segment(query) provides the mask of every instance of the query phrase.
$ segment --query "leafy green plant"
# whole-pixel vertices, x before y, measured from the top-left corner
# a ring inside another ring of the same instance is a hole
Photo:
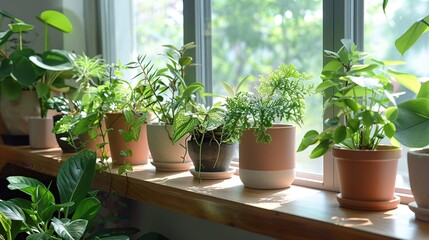
[[[233,97],[227,98],[226,103],[226,123],[229,129],[234,129],[240,133],[236,135],[240,135],[245,131],[254,128],[254,132],[258,142],[267,143],[271,142],[271,136],[265,132],[271,127],[276,120],[283,121],[290,121],[299,124],[303,123],[303,117],[305,106],[305,96],[311,92],[312,84],[306,85],[305,81],[310,79],[310,76],[305,73],[299,73],[293,65],[287,65],[283,64],[274,71],[264,76],[260,76],[259,80],[259,84],[255,89],[255,93],[245,92],[239,92]],[[229,92],[233,93],[232,88],[229,86]]]
[[[408,147],[421,148],[429,145],[429,136],[422,134],[429,126],[429,82],[424,82],[418,90],[415,98],[399,103],[397,107],[397,118],[394,122],[396,129],[395,137],[399,142]],[[426,33],[429,28],[429,15],[414,22],[395,42],[396,49],[403,55]],[[388,0],[383,0],[383,10],[385,13]],[[412,82],[414,77],[410,77]]]
[[[90,187],[94,176],[96,161],[96,157],[94,152],[87,150],[78,153],[65,161],[62,165],[57,176],[57,186],[60,199],[55,199],[54,194],[42,183],[35,179],[26,177],[16,176],[8,177],[9,184],[8,188],[12,190],[18,190],[29,195],[31,200],[23,199],[13,199],[5,201],[0,201],[0,212],[3,214],[1,220],[3,228],[7,235],[7,239],[13,239],[19,232],[25,232],[29,235],[27,239],[81,239],[86,234],[88,229],[95,223],[94,221],[100,209],[100,202],[95,196],[95,192],[90,192]]]
[[[189,50],[195,48],[195,43],[188,43],[181,47],[180,49],[171,45],[165,45],[168,51],[165,55],[167,62],[165,68],[157,69],[143,56],[138,57],[137,65],[141,72],[135,77],[145,79],[148,85],[150,90],[154,97],[154,101],[151,105],[151,109],[160,123],[166,125],[173,125],[179,112],[183,110],[189,110],[192,104],[187,104],[191,102],[195,103],[195,93],[203,91],[204,87],[203,83],[195,82],[188,85],[185,78],[185,73],[187,68],[193,66],[192,57],[186,55]]]
[[[17,99],[21,94],[22,89],[36,89],[41,110],[41,117],[46,117],[47,111],[44,104],[49,97],[51,90],[62,92],[67,92],[70,88],[66,86],[62,77],[65,73],[73,68],[69,54],[65,51],[53,50],[48,50],[48,26],[51,26],[62,32],[67,33],[72,31],[72,27],[68,18],[63,14],[57,11],[49,10],[42,12],[38,19],[42,21],[45,25],[44,34],[44,41],[45,49],[43,53],[39,54],[31,48],[23,48],[22,41],[22,33],[33,29],[33,25],[25,23],[21,20],[13,16],[1,9],[0,14],[13,21],[9,26],[10,30],[1,35],[1,45],[6,44],[13,33],[19,33],[19,48],[14,51],[9,55],[3,50],[0,68],[0,79],[2,92],[10,99]]]
[[[396,72],[387,66],[398,63],[388,61],[382,62],[372,59],[368,59],[369,65],[362,62],[368,57],[367,53],[359,51],[356,46],[351,40],[342,39],[343,46],[337,52],[325,51],[326,57],[333,59],[324,66],[321,76],[322,82],[316,87],[316,93],[329,93],[328,89],[333,89],[332,94],[326,95],[325,110],[334,107],[338,109],[335,116],[325,120],[326,129],[320,133],[312,129],[306,133],[297,151],[302,151],[311,145],[318,144],[309,155],[312,159],[323,155],[335,145],[349,149],[375,150],[384,137],[393,138],[396,131],[395,125],[391,122],[396,119],[395,108],[395,95],[393,91],[392,79],[415,91],[418,87],[418,80],[410,81],[409,75]]]

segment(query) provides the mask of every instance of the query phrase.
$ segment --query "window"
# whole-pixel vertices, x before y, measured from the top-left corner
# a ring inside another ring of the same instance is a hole
[[[226,0],[160,0],[156,1],[128,0],[120,3],[121,7],[117,7],[112,0],[106,2],[111,5],[105,9],[111,19],[113,14],[118,27],[128,24],[134,29],[128,42],[126,33],[121,35],[121,43],[129,42],[133,44],[131,51],[116,44],[116,51],[134,57],[138,54],[146,54],[151,58],[163,52],[161,44],[173,44],[179,46],[184,43],[195,41],[198,47],[194,56],[198,64],[196,79],[202,80],[206,85],[208,91],[225,95],[221,82],[237,84],[239,80],[247,76],[251,79],[267,73],[282,63],[293,63],[300,71],[312,74],[315,85],[320,81],[319,77],[323,64],[323,49],[338,51],[341,38],[351,38],[365,51],[374,53],[377,59],[401,59],[394,46],[394,41],[415,19],[416,13],[427,13],[427,0],[419,0],[413,3],[403,0],[390,3],[385,17],[380,2],[353,0],[338,1],[332,0],[311,0],[291,1],[287,0],[269,1],[245,0],[230,1]],[[309,151],[297,154],[297,168],[299,177],[309,177],[315,181],[310,185],[331,189],[338,189],[335,166],[331,156],[326,156],[322,159],[308,159]],[[319,96],[314,96],[307,100],[307,116],[303,128],[298,131],[297,144],[308,129],[322,130],[323,120],[323,99]],[[420,49],[414,48],[413,58],[405,58],[409,63],[406,71],[426,69],[419,64],[429,61],[421,59],[429,55],[425,52],[418,53],[425,47],[421,44]],[[398,187],[408,187],[407,171],[404,158],[400,163],[398,183]],[[427,71],[417,72],[421,76],[427,76]],[[252,88],[251,83],[245,87]],[[130,15],[132,20],[126,20]]]
[[[429,61],[429,50],[426,43],[429,41],[429,35],[423,35],[420,41],[402,57],[396,49],[394,45],[395,40],[409,28],[414,22],[427,15],[429,10],[428,6],[429,0],[408,1],[404,0],[397,1],[390,1],[386,10],[386,16],[383,12],[379,2],[367,1],[365,7],[365,23],[364,27],[365,39],[364,45],[367,52],[373,53],[374,58],[381,60],[402,60],[406,62],[406,65],[395,66],[395,70],[414,74],[421,79],[427,79],[429,75],[429,70],[426,65]],[[407,163],[406,157],[408,149],[403,147],[403,155],[399,163],[397,181],[397,187],[404,188],[409,188],[409,181]],[[407,93],[399,98],[398,102],[414,97],[413,93],[401,87],[398,91]]]

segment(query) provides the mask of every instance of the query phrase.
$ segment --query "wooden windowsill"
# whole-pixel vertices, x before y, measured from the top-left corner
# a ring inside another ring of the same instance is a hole
[[[135,166],[133,172],[128,173],[128,177],[120,176],[115,173],[109,174],[97,174],[94,183],[94,187],[107,191],[111,185],[114,191],[133,199],[212,221],[280,239],[429,239],[429,223],[415,220],[413,212],[405,205],[400,205],[397,209],[383,212],[371,212],[350,210],[338,207],[335,197],[336,193],[320,190],[296,186],[281,190],[257,190],[244,188],[238,176],[225,180],[208,180],[198,181],[188,172],[171,173],[167,172],[157,172],[151,164]],[[55,176],[63,160],[71,154],[62,154],[60,149],[36,150],[25,147],[13,147],[0,145],[0,170],[8,164],[12,164],[48,175]]]

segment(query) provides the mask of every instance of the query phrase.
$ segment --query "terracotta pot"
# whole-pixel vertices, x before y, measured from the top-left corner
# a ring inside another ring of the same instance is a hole
[[[109,143],[112,160],[115,164],[131,163],[135,165],[142,164],[146,164],[148,161],[149,153],[147,137],[147,132],[146,123],[141,128],[140,136],[138,141],[133,141],[125,142],[119,130],[127,131],[129,127],[124,118],[122,114],[108,113],[106,120],[106,126],[108,129],[112,128],[108,133]],[[132,156],[122,157],[120,152],[126,150],[132,150]]]
[[[191,159],[194,165],[195,171],[200,172],[225,172],[229,171],[230,164],[234,156],[235,144],[223,144],[225,143],[219,145],[215,142],[203,142],[201,150],[201,160],[200,157],[200,148],[196,142],[191,139],[188,143],[188,151]]]
[[[296,142],[295,137],[296,127],[292,125],[280,124],[275,124],[272,128],[267,130],[267,133],[271,135],[272,141],[268,144],[260,143],[256,142],[256,138],[253,130],[246,131],[241,138],[241,142],[239,146],[239,172],[240,178],[245,187],[260,189],[269,189],[288,188],[292,183],[295,176],[295,162]]]
[[[0,95],[0,104],[1,114],[3,122],[6,127],[8,134],[13,135],[29,135],[29,130],[28,121],[29,117],[40,117],[40,111],[38,99],[35,91],[22,91],[22,94],[20,98],[16,100],[11,100],[7,99],[2,95]]]
[[[29,117],[29,141],[32,148],[38,149],[42,149],[58,147],[58,144],[54,133],[52,133],[53,125],[53,121],[52,117],[43,118],[39,117]]]
[[[106,158],[111,156],[110,151],[110,149],[108,135],[106,133],[104,141],[103,140],[102,135],[101,137],[100,129],[97,129],[98,135],[95,139],[91,139],[88,135],[89,134],[83,134],[79,136],[81,143],[83,146],[82,147],[93,150],[97,153],[97,157],[100,158],[103,156],[102,151],[104,150],[96,146],[102,144],[103,142],[107,143],[104,148]],[[107,133],[106,132],[106,125],[105,121],[102,121],[102,124],[103,132]]]
[[[153,160],[152,164],[156,167],[157,170],[164,171],[184,171],[188,170],[192,167],[192,163],[189,156],[187,152],[186,143],[188,135],[183,137],[177,142],[173,144],[170,138],[172,135],[172,125],[161,125],[154,123],[147,125],[147,134],[149,149]]]
[[[342,207],[365,210],[385,210],[395,208],[399,202],[400,199],[394,195],[398,161],[401,156],[401,149],[391,146],[380,146],[375,150],[353,150],[334,148],[332,154],[337,165],[340,188],[341,194],[336,197]]]
[[[428,170],[429,172],[429,149],[423,149],[421,150],[409,151],[407,155],[408,163],[408,169],[409,173],[411,190],[414,196],[415,201],[409,204],[411,210],[415,212],[416,218],[425,221],[429,221],[429,191],[428,187],[429,177]]]

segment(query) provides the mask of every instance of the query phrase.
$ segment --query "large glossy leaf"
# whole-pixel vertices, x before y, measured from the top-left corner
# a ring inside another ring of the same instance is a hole
[[[37,204],[37,210],[42,212],[44,210],[54,205],[55,203],[55,198],[53,194],[46,188],[42,186],[38,186],[34,192],[34,194],[32,196],[32,202],[36,204]],[[45,222],[49,220],[51,218],[44,218],[46,219],[41,219]]]
[[[17,81],[22,85],[28,87],[32,87],[35,81],[38,80],[43,73],[43,70],[34,65],[29,59],[30,56],[34,54],[33,50],[27,48],[25,49],[15,51],[9,56],[13,63],[13,67],[12,74]]]
[[[398,51],[403,55],[404,55],[407,50],[414,45],[416,41],[420,38],[421,35],[427,31],[428,31],[429,27],[429,15],[419,20],[418,21],[411,25],[409,29],[395,41],[395,45]]]
[[[15,80],[11,77],[7,77],[2,81],[0,81],[0,87],[1,93],[6,99],[13,100],[19,99],[22,93],[22,86]]]
[[[83,219],[90,221],[95,218],[98,214],[100,210],[101,206],[101,203],[97,198],[91,197],[82,200],[77,207],[77,208],[72,218],[72,220]]]
[[[43,22],[59,30],[66,33],[69,33],[73,31],[73,27],[70,21],[67,16],[60,12],[52,10],[47,10],[42,12],[40,16],[36,17]]]
[[[81,200],[85,198],[89,190],[93,180],[95,170],[96,160],[96,152],[86,149],[77,153],[71,157],[66,160],[62,165],[58,173],[57,178],[57,185],[59,192],[61,203],[70,202],[74,202],[77,206]]]
[[[5,216],[11,220],[21,221],[25,222],[26,219],[25,216],[24,212],[17,206],[13,203],[9,201],[0,201],[0,212]]]
[[[185,111],[180,111],[176,116],[176,118],[173,124],[173,134],[172,139],[173,143],[175,143],[181,139],[184,136],[190,132],[199,124],[199,120],[190,113],[186,113]]]
[[[19,190],[26,193],[30,195],[32,195],[34,191],[38,186],[42,186],[45,187],[45,185],[38,180],[32,178],[21,176],[9,176],[11,177],[7,177],[7,179],[9,183],[8,188],[11,190]]]
[[[29,57],[29,59],[32,63],[41,68],[44,69],[52,71],[67,71],[73,69],[73,64],[69,57],[63,51],[57,50],[53,50],[45,51],[41,56],[37,55],[33,55]]]
[[[404,73],[398,72],[392,70],[388,70],[389,74],[394,77],[397,82],[408,89],[414,92],[414,93],[418,93],[420,88],[420,82],[416,76],[411,74]]]
[[[399,142],[408,147],[413,147],[417,148],[426,147],[429,143],[429,134],[426,134],[429,128],[429,99],[425,98],[416,98],[418,99],[409,100],[398,104],[398,117],[394,123],[396,127],[396,132],[395,137]]]
[[[77,240],[82,238],[85,232],[88,221],[83,219],[79,219],[74,221],[70,221],[67,219],[62,220],[55,218],[52,219],[52,224],[56,233],[63,239],[66,240]]]

